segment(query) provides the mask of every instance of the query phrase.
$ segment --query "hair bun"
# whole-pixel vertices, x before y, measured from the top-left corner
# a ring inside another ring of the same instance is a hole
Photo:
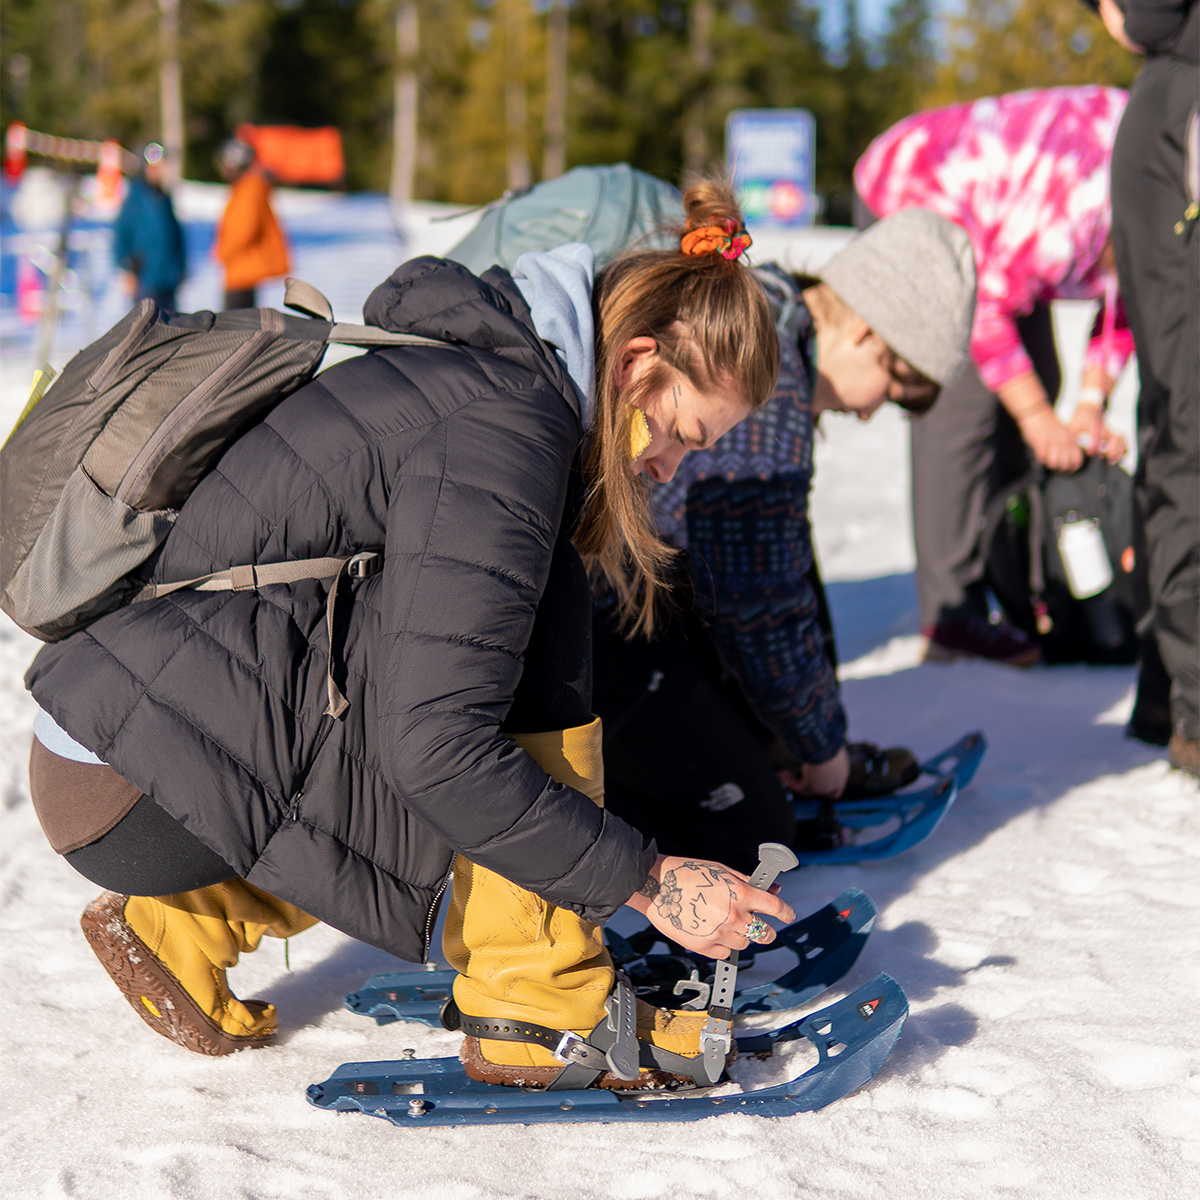
[[[743,218],[730,182],[725,179],[704,178],[695,181],[684,191],[683,204],[687,223],[681,232],[680,250],[687,255],[718,254],[727,259],[737,259],[751,244],[751,237],[746,233]]]
[[[710,225],[695,229],[690,229],[681,240],[681,252],[687,255],[697,255],[717,253],[728,259],[736,259],[752,245],[752,239],[741,224],[733,219],[726,219],[719,225]]]

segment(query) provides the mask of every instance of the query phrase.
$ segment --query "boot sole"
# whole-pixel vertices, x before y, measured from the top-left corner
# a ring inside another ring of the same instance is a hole
[[[232,1035],[223,1030],[204,1013],[169,970],[149,949],[124,919],[123,912],[128,897],[107,891],[87,906],[81,918],[81,927],[94,953],[134,1010],[156,1033],[191,1051],[210,1056],[224,1056],[243,1049],[264,1047],[276,1039],[277,1033]],[[257,1014],[269,1007],[264,1001],[243,1001],[246,1007]]]

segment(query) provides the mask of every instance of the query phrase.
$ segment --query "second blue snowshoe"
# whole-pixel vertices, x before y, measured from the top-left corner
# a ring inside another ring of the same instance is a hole
[[[920,774],[934,776],[933,783],[882,797],[844,801],[794,797],[793,807],[800,827],[799,860],[808,865],[854,863],[889,858],[909,849],[928,838],[945,817],[961,789],[972,780],[988,744],[982,732],[976,730],[920,765]]]
[[[848,973],[860,955],[876,918],[877,909],[865,892],[852,886],[819,910],[778,931],[771,946],[751,946],[739,953],[742,966],[749,966],[759,956],[782,949],[795,954],[795,962],[772,981],[736,990],[733,1011],[739,1014],[797,1008],[812,1001]],[[704,1008],[707,998],[704,985],[712,978],[713,962],[675,947],[667,947],[656,930],[650,927],[628,937],[606,930],[605,938],[616,966],[627,975],[640,997],[655,1006]],[[406,1019],[438,1028],[440,1008],[449,997],[456,972],[449,968],[375,974],[344,999],[347,1010],[384,1024]]]

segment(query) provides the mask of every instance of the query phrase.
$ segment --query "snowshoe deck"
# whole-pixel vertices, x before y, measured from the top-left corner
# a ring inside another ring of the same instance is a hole
[[[360,1112],[386,1119],[398,1127],[530,1124],[576,1121],[689,1121],[730,1111],[772,1117],[817,1110],[860,1088],[877,1074],[894,1046],[908,1013],[907,999],[897,982],[882,973],[844,999],[776,1030],[738,1037],[739,1059],[733,1069],[735,1085],[740,1065],[771,1058],[784,1046],[804,1038],[818,1051],[818,1064],[778,1084],[732,1092],[728,1083],[692,1090],[619,1093],[600,1089],[550,1092],[485,1084],[468,1079],[458,1058],[408,1059],[386,1062],[343,1064],[327,1081],[309,1086],[306,1096],[312,1105],[338,1112]]]
[[[743,968],[751,965],[756,956],[785,948],[795,954],[797,961],[775,979],[735,991],[734,1013],[778,1011],[802,1006],[817,997],[848,973],[862,951],[877,914],[876,906],[862,890],[851,886],[824,907],[778,931],[776,941],[768,946],[750,946],[739,955]],[[608,931],[605,936],[616,966],[627,973],[640,997],[655,1005],[679,1008],[695,997],[700,989],[674,991],[677,982],[687,980],[694,971],[700,979],[711,979],[714,963],[676,948],[674,952],[652,952],[656,945],[665,945],[657,931],[650,927],[628,937]],[[373,975],[344,999],[348,1011],[373,1018],[380,1026],[400,1019],[438,1026],[441,1006],[448,997],[456,974],[451,968]]]

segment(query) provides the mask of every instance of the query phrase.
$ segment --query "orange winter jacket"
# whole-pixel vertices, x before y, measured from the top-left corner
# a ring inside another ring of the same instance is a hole
[[[263,280],[286,275],[290,268],[287,243],[269,202],[271,186],[259,168],[252,167],[233,183],[230,197],[218,230],[215,254],[225,267],[225,286],[227,290],[251,288]]]

